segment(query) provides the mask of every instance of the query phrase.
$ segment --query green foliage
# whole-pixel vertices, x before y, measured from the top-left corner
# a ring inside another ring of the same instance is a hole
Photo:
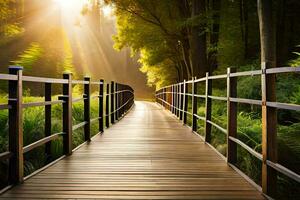
[[[40,139],[44,138],[44,107],[32,107],[24,109],[23,126],[24,142],[24,146],[28,145]],[[63,149],[62,142],[62,138],[60,138],[51,142],[51,157],[47,157],[45,154],[44,145],[29,152],[24,155],[24,169],[25,175],[27,175],[42,167],[46,164],[61,156]],[[1,110],[0,113],[0,153],[4,152],[8,150],[8,112],[5,110]],[[57,133],[62,131],[62,105],[52,105],[52,133]],[[72,114],[73,112],[73,125],[83,122],[83,102],[80,102],[73,105]],[[81,128],[74,132],[73,133],[73,148],[74,148],[83,143],[84,139],[83,128]],[[4,185],[6,178],[4,173],[8,163],[4,163],[0,162],[0,187]],[[30,96],[29,91],[27,95],[23,99],[24,103],[31,102],[39,102],[45,99],[42,97],[36,97]],[[98,101],[91,100],[91,117],[96,117],[98,113]],[[94,135],[98,132],[98,124],[94,122],[91,126],[91,134]],[[7,96],[2,95],[0,98],[0,103],[7,103]],[[52,99],[57,99],[59,96],[53,96]],[[74,96],[78,96],[80,94],[74,94]]]
[[[15,65],[23,66],[25,70],[31,70],[33,66],[41,57],[44,52],[44,51],[40,44],[35,42],[34,42],[29,45],[29,46],[23,53],[19,55],[17,60],[11,62]]]
[[[1,0],[0,3],[0,45],[6,44],[7,43],[12,40],[22,35],[23,34],[25,30],[19,25],[19,23],[12,22],[11,18],[16,18],[16,11],[11,5],[15,3],[15,0]]]
[[[73,56],[72,50],[69,39],[64,31],[62,32],[63,42],[63,52],[62,60],[58,63],[58,67],[63,69],[65,71],[72,72],[74,76],[75,75],[74,73]]]
[[[111,1],[116,4],[117,27],[118,32],[113,38],[115,42],[114,47],[119,50],[126,47],[130,47],[133,55],[140,54],[141,71],[147,75],[149,85],[155,85],[157,88],[174,81],[177,75],[177,63],[180,58],[178,50],[179,35],[183,19],[179,16],[179,12],[176,6],[176,2],[168,0],[162,1],[158,4],[154,3],[151,1],[141,1],[123,0],[121,1]]]
[[[293,67],[299,67],[300,65],[300,53],[298,52],[292,52],[298,57],[290,61],[289,62],[288,64]],[[299,45],[296,47],[300,47],[300,45]]]
[[[219,50],[218,53],[219,70],[224,71],[227,67],[234,66],[242,65],[244,61],[245,49],[243,42],[242,34],[241,30],[240,11],[240,6],[238,1],[222,1],[221,9],[221,13],[220,32],[218,47]]]

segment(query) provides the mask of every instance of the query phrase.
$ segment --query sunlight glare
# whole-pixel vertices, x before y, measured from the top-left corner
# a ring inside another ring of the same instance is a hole
[[[109,5],[106,5],[102,7],[102,10],[104,17],[108,17],[106,18],[111,17],[113,16],[113,7]]]
[[[84,1],[80,0],[52,0],[63,9],[70,9],[75,8],[82,7],[84,3]]]

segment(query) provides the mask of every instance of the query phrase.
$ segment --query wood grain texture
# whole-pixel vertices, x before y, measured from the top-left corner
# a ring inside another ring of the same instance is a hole
[[[0,199],[120,199],[264,199],[259,192],[227,165],[225,161],[188,128],[184,126],[168,112],[153,103],[147,102],[136,102],[135,106],[129,114],[101,135],[94,137],[91,142],[64,159],[28,180],[23,184],[15,187],[1,196]]]

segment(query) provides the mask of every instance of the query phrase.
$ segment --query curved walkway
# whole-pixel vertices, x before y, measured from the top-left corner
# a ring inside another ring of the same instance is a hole
[[[1,196],[0,199],[98,199],[263,199],[262,195],[236,172],[226,164],[223,159],[188,128],[184,126],[169,113],[154,103],[146,102],[136,102],[134,108],[124,118],[101,135],[94,137],[91,143],[83,146],[72,155],[64,159],[26,181],[21,185],[15,187]]]

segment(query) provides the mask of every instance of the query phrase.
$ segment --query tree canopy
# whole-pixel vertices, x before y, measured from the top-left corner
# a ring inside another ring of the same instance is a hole
[[[132,55],[137,55],[140,57],[141,71],[147,74],[148,78],[148,84],[158,87],[193,77],[203,77],[206,72],[214,73],[225,72],[226,67],[235,66],[241,69],[246,68],[251,64],[254,68],[258,68],[257,61],[260,57],[260,47],[259,26],[257,8],[257,2],[244,0],[211,0],[207,1],[197,0],[165,0],[157,2],[150,0],[106,0],[106,3],[112,4],[115,8],[115,12],[117,19],[117,33],[114,37],[115,45],[115,49],[121,49],[125,47],[130,47],[132,51]],[[300,31],[300,27],[293,22],[300,15],[294,8],[300,5],[298,1],[293,1],[275,0],[273,6],[277,39],[277,64],[283,66],[296,57],[291,51],[297,51],[297,46],[300,42],[299,34],[290,31],[292,29]],[[285,44],[287,37],[291,37],[288,45]],[[289,24],[287,27],[283,24]]]

